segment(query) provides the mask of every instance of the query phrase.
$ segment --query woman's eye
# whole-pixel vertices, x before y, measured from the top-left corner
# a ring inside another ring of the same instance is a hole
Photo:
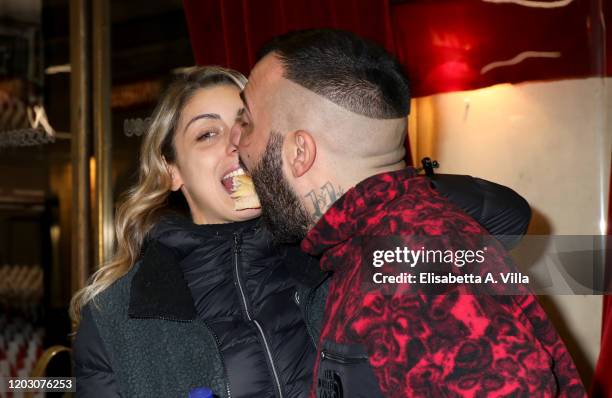
[[[204,132],[197,137],[197,141],[203,141],[208,140],[215,137],[218,133],[215,131],[207,131],[205,132]]]

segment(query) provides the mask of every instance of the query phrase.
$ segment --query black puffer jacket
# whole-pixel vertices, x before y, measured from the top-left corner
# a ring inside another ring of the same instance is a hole
[[[174,217],[160,222],[149,235],[143,256],[128,274],[98,296],[99,306],[84,306],[81,325],[73,344],[78,397],[186,396],[189,389],[196,386],[209,386],[219,397],[306,397],[311,381],[317,335],[317,320],[311,318],[307,329],[300,311],[300,293],[309,282],[321,280],[317,262],[297,250],[271,246],[269,234],[254,221],[221,225],[194,225],[190,220]],[[529,206],[521,197],[506,187],[465,176],[438,176],[434,183],[439,190],[475,218],[493,234],[520,235],[524,233],[530,218]],[[515,243],[514,239],[504,242],[508,247]],[[299,276],[300,284],[292,276]]]
[[[299,309],[292,299],[297,287],[284,266],[285,259],[282,251],[272,245],[270,236],[258,226],[258,220],[222,225],[195,225],[189,220],[174,218],[160,223],[151,234],[152,241],[174,250],[180,259],[180,266],[195,303],[196,315],[206,321],[218,341],[233,397],[252,397],[256,395],[264,397],[298,397],[305,396],[304,386],[310,382],[310,373],[303,364],[311,364],[316,353],[307,334]],[[294,256],[292,261],[301,261]]]
[[[219,225],[196,225],[180,215],[164,219],[150,232],[138,270],[132,275],[128,316],[132,319],[144,320],[143,329],[148,327],[146,320],[186,321],[195,317],[205,323],[217,343],[226,383],[226,395],[233,397],[306,397],[311,379],[311,371],[316,353],[314,344],[307,331],[299,308],[294,299],[296,284],[284,265],[286,253],[283,249],[272,245],[270,235],[260,227],[258,220]],[[124,373],[143,372],[136,366],[124,363],[122,342],[139,337],[127,335],[117,340],[117,334],[123,331],[104,326],[105,311],[93,312],[91,308],[86,308],[81,328],[89,328],[89,335],[83,335],[81,329],[75,343],[77,366],[84,350],[92,350],[84,345],[98,345],[110,354],[100,353],[93,359],[108,357],[116,359],[105,361],[114,370],[120,368],[126,371],[114,372],[120,383],[103,382],[108,389],[92,388],[95,383],[81,382],[77,367],[77,395],[86,396],[131,396],[136,390],[148,388]],[[296,251],[291,257],[293,262],[308,261],[309,257]],[[97,336],[92,335],[92,322],[98,327]],[[150,361],[143,352],[142,361]],[[178,373],[188,369],[173,369]],[[141,375],[144,380],[150,375]]]

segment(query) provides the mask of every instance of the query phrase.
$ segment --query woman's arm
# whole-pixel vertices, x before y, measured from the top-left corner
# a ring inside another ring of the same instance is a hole
[[[101,339],[90,309],[89,305],[83,306],[81,322],[73,344],[74,370],[74,374],[76,378],[76,396],[80,398],[91,398],[120,397],[117,381],[111,366],[108,354]]]
[[[531,209],[526,200],[510,188],[482,179],[464,175],[436,174],[431,178],[434,188],[475,219],[491,234],[495,236],[506,249],[510,249],[517,245],[526,231],[531,218]]]

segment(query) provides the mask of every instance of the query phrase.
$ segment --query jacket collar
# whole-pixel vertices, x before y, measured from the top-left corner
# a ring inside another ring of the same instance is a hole
[[[327,250],[358,235],[360,231],[364,229],[368,222],[377,222],[370,219],[372,214],[384,215],[384,207],[408,191],[410,185],[415,183],[412,177],[416,176],[415,168],[409,167],[398,171],[382,173],[365,179],[349,190],[333,204],[308,233],[301,243],[302,250],[314,256],[320,256]]]
[[[128,310],[129,316],[135,318],[154,318],[181,321],[193,321],[196,317],[196,311],[189,287],[183,276],[176,254],[158,242],[154,241],[148,245],[144,255],[138,264],[138,268],[131,282],[130,299]]]
[[[180,265],[182,259],[212,236],[224,236],[239,231],[257,228],[259,224],[259,219],[249,221],[215,225],[196,225],[187,218],[180,216],[166,216],[148,234],[143,244],[142,257],[135,265],[136,269],[131,282],[128,315],[133,318],[153,318],[180,321],[191,321],[196,318],[197,313],[192,295]]]

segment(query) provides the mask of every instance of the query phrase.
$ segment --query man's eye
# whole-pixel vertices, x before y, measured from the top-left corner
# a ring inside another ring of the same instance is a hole
[[[247,120],[245,116],[241,116],[243,117],[239,117],[236,121],[239,126],[244,129],[245,128],[249,125],[249,123],[248,118]]]
[[[252,124],[247,120],[241,120],[240,123],[240,127],[243,134],[248,135],[252,129]]]
[[[197,141],[203,141],[208,140],[215,137],[218,133],[215,131],[207,131],[205,132],[204,132],[197,137]]]

